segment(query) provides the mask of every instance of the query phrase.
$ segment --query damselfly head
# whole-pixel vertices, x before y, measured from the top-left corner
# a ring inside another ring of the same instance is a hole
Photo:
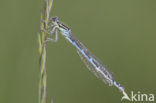
[[[52,27],[58,28],[58,29],[63,31],[64,33],[64,30],[67,31],[71,30],[68,28],[70,27],[68,27],[59,21],[59,19],[56,15],[56,17],[53,17],[49,19],[49,24],[53,26]]]
[[[58,17],[52,17],[50,18],[49,18],[48,22],[48,26],[51,28],[58,27],[58,23],[59,21]]]
[[[51,18],[53,22],[58,22],[59,20],[59,18],[57,17],[53,17]]]

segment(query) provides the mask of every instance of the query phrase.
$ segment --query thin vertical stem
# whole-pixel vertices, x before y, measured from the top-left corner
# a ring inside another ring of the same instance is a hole
[[[42,9],[41,10],[41,21],[40,30],[40,34],[38,35],[39,49],[39,53],[40,59],[39,57],[40,61],[39,59],[40,71],[40,75],[39,90],[39,103],[46,103],[46,84],[47,80],[46,65],[46,33],[43,31],[47,28],[47,24],[49,17],[50,10],[52,6],[52,2],[54,1],[50,0],[44,0],[44,5]],[[44,21],[46,22],[43,22]]]

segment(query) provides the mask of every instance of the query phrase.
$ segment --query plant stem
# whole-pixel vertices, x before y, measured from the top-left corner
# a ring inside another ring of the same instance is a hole
[[[50,0],[44,0],[44,4],[43,2],[44,5],[42,9],[41,10],[41,21],[40,30],[40,34],[38,35],[39,49],[39,54],[40,58],[39,59],[40,71],[40,75],[39,90],[39,103],[46,103],[46,84],[47,80],[46,65],[46,33],[43,31],[46,30],[47,26],[47,22],[48,22],[50,10],[52,6],[52,2],[54,1]],[[46,22],[43,22],[44,21]]]

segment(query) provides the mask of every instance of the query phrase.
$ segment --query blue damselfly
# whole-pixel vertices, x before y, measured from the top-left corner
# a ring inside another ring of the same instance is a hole
[[[124,89],[120,84],[116,82],[112,74],[106,66],[97,58],[78,40],[72,33],[71,29],[62,23],[58,20],[58,17],[52,17],[54,18],[50,18],[47,24],[48,29],[44,31],[47,33],[53,35],[55,35],[55,39],[49,38],[47,38],[47,41],[52,41],[56,42],[58,38],[58,31],[60,31],[63,36],[76,48],[78,53],[82,60],[90,71],[92,71],[96,76],[97,77],[101,79],[104,83],[109,84],[109,86],[113,86],[113,85],[119,89],[123,94],[124,95],[122,99],[125,98],[125,99],[129,99],[129,98]]]

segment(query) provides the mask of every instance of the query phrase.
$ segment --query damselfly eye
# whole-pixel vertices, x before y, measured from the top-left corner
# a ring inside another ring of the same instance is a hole
[[[55,22],[57,22],[58,21],[58,17],[54,17],[51,19]]]

